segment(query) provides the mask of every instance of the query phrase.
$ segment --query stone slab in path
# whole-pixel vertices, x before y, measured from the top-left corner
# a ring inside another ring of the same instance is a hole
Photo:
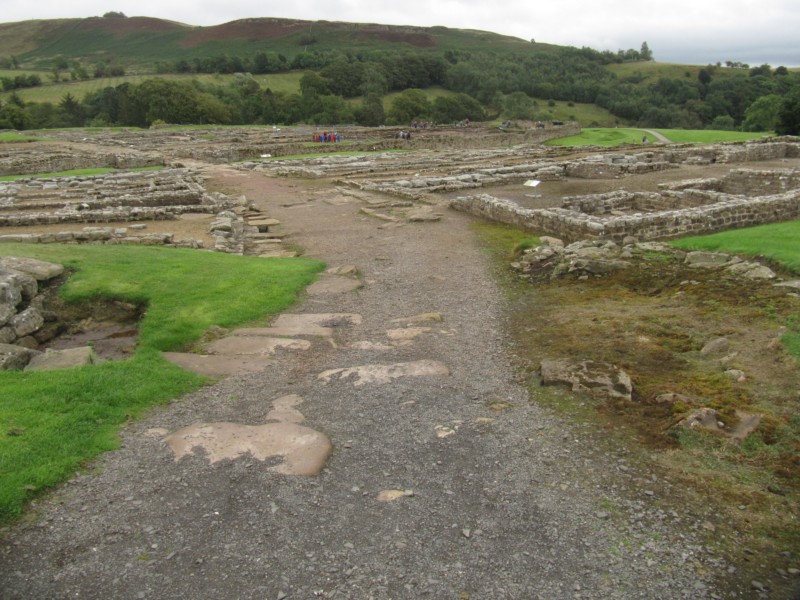
[[[239,375],[262,371],[273,362],[263,355],[205,355],[190,353],[165,352],[163,355],[165,359],[191,372],[210,377],[221,377]]]

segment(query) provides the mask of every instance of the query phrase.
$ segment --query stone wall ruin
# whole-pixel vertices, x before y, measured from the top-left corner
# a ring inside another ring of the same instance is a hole
[[[645,241],[711,233],[731,229],[791,220],[800,218],[800,168],[768,169],[733,168],[724,178],[698,179],[660,185],[657,193],[619,191],[565,198],[559,207],[544,209],[526,209],[512,201],[483,194],[459,197],[449,202],[452,208],[535,232],[553,235],[569,241],[585,239],[607,239],[620,242],[629,236]],[[665,149],[656,153],[636,154],[622,157],[616,154],[603,155],[580,161],[563,165],[563,172],[591,177],[607,174],[609,169],[618,177],[625,173],[640,172],[647,164],[661,168],[666,164],[677,164],[678,159],[691,164],[705,161],[710,164],[752,159],[761,160],[800,157],[800,144],[797,139],[788,138],[780,141],[695,148]]]

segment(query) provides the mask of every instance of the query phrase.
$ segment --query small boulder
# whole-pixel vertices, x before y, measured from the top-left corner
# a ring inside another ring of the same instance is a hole
[[[700,350],[701,354],[720,354],[725,352],[729,349],[730,345],[729,341],[726,337],[721,337],[710,341]]]
[[[40,370],[49,370],[78,367],[96,363],[96,356],[92,347],[83,347],[60,350],[48,350],[33,357],[24,369],[25,371]]]
[[[38,354],[36,351],[16,345],[6,344],[0,344],[0,370],[4,371],[13,370],[21,370],[28,364],[32,357]]]
[[[541,364],[542,385],[567,385],[575,392],[587,393],[595,397],[602,398],[631,400],[632,394],[632,382],[629,375],[614,365],[607,363],[588,360],[578,361],[564,360],[544,360]]]
[[[730,254],[709,252],[703,251],[696,251],[687,253],[685,261],[688,266],[702,268],[712,268],[727,265],[731,259]]]
[[[17,337],[21,338],[27,336],[41,328],[44,323],[44,319],[40,312],[34,308],[30,307],[13,316],[8,322],[9,326],[13,329]]]

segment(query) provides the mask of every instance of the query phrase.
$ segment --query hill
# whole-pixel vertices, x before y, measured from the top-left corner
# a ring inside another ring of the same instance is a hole
[[[221,54],[236,57],[245,57],[263,51],[279,52],[290,59],[302,52],[347,49],[351,51],[385,49],[393,47],[444,52],[448,50],[538,51],[558,48],[547,44],[533,44],[528,41],[489,32],[433,27],[421,27],[272,18],[249,18],[208,27],[195,26],[148,17],[105,16],[80,19],[42,20],[0,24],[0,57],[15,57],[20,64],[30,68],[50,68],[59,60],[76,61],[119,60],[128,67],[138,70],[152,70],[157,62],[186,60]]]

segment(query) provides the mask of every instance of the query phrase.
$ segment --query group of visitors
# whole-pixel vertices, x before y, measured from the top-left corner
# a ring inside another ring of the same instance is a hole
[[[408,132],[403,130],[398,132],[397,133],[395,137],[397,139],[407,140],[411,140],[411,132]]]
[[[334,132],[327,132],[327,131],[320,134],[318,133],[314,134],[314,142],[319,143],[326,143],[331,142],[335,143],[337,142],[341,142],[341,134]]]

